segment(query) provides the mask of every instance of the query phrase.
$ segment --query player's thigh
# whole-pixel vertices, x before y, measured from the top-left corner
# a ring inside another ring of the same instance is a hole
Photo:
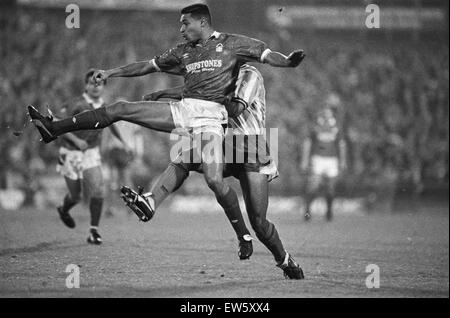
[[[242,190],[247,211],[250,219],[254,218],[258,218],[265,219],[267,211],[268,203],[268,180],[267,175],[256,172],[242,171],[239,175],[239,179]]]
[[[90,197],[103,197],[103,188],[104,184],[102,171],[101,166],[98,166],[87,169],[86,168],[83,172],[83,178],[84,182],[83,184],[85,188],[87,195],[88,193]]]
[[[140,101],[134,102],[120,101],[107,107],[108,114],[114,118],[130,122],[151,129],[166,132],[170,132],[175,129],[175,126],[171,111],[170,102]]]
[[[67,177],[64,177],[67,188],[69,192],[70,198],[75,201],[79,201],[81,197],[81,180],[79,179],[74,180]]]
[[[221,183],[223,180],[223,150],[222,146],[223,136],[213,133],[204,133],[200,134],[196,134],[194,137],[196,140],[196,144],[199,145],[200,144],[202,166],[206,181],[208,182],[208,184],[217,182]],[[193,150],[198,152],[198,148]]]

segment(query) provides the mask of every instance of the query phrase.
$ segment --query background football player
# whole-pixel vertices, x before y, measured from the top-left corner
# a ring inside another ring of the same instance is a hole
[[[236,68],[248,61],[264,63],[277,67],[298,67],[303,57],[303,50],[295,50],[288,56],[270,50],[265,42],[245,36],[217,32],[213,29],[208,7],[200,3],[182,9],[180,21],[181,25],[180,32],[185,42],[148,61],[137,62],[105,71],[97,70],[93,76],[96,81],[101,81],[111,77],[127,77],[140,76],[160,71],[170,73],[175,68],[181,68],[185,84],[181,101],[168,103],[147,101],[133,102],[119,101],[105,107],[55,121],[42,115],[32,106],[27,107],[29,114],[42,136],[45,142],[51,142],[59,136],[69,132],[80,130],[102,129],[118,121],[125,120],[158,131],[171,132],[178,127],[193,134],[208,134],[218,145],[212,149],[202,152],[206,143],[201,143],[204,177],[208,186],[214,193],[218,201],[227,213],[241,215],[238,199],[235,191],[224,182],[223,177],[222,151],[223,125],[227,123],[228,114],[222,102],[226,96],[234,90],[237,77]]]
[[[346,169],[346,143],[336,116],[337,96],[330,94],[323,109],[318,112],[315,120],[308,130],[308,134],[303,144],[303,150],[301,168],[305,175],[307,176],[305,194],[305,209],[304,216],[305,220],[310,220],[311,216],[311,206],[314,199],[319,196],[324,196],[326,201],[326,218],[329,222],[333,216],[333,202],[335,197],[336,187],[336,183],[341,172]]]
[[[98,231],[103,205],[103,187],[104,185],[102,173],[100,147],[102,136],[102,130],[86,130],[70,133],[65,135],[60,139],[59,156],[57,169],[64,177],[67,186],[68,192],[64,198],[62,205],[58,206],[57,210],[62,221],[67,227],[72,228],[76,226],[75,222],[69,212],[81,199],[83,192],[89,195],[89,208],[91,217],[90,224],[90,233],[86,242],[93,244],[102,244],[102,239]],[[92,78],[95,70],[91,70],[85,76],[85,90],[81,97],[64,105],[62,109],[59,110],[57,115],[62,117],[71,116],[87,110],[97,109],[105,105],[102,96],[104,92],[105,83],[95,84]],[[125,143],[115,126],[110,126],[112,134],[121,141],[126,149],[130,149]]]

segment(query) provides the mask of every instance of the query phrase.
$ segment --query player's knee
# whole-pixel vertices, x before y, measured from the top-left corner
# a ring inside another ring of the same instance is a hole
[[[81,194],[77,193],[79,194],[70,194],[68,195],[71,202],[76,204],[80,202],[81,200]]]
[[[205,179],[208,186],[213,192],[217,194],[222,194],[220,193],[225,192],[226,185],[223,181],[223,178],[219,175],[214,175],[212,176],[205,176]]]

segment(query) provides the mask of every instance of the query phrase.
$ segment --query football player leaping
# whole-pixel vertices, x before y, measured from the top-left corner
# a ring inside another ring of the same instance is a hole
[[[148,61],[138,62],[106,71],[97,71],[94,75],[94,79],[101,81],[111,77],[125,77],[140,76],[159,71],[170,73],[175,68],[181,69],[185,82],[182,101],[169,103],[148,101],[134,102],[119,101],[110,105],[60,120],[54,120],[41,114],[32,106],[28,107],[29,115],[41,134],[43,141],[47,143],[66,133],[79,130],[102,129],[120,120],[128,121],[158,131],[170,132],[176,128],[181,128],[192,134],[208,133],[219,145],[205,152],[201,144],[204,176],[208,186],[212,189],[224,210],[236,215],[241,214],[237,196],[233,189],[226,184],[223,179],[222,147],[223,131],[222,125],[227,124],[228,118],[223,102],[227,95],[234,91],[239,67],[247,61],[261,62],[278,67],[297,67],[303,58],[303,52],[299,50],[293,52],[288,56],[270,50],[264,42],[245,36],[214,32],[208,7],[203,4],[196,4],[185,8],[181,12],[181,33],[186,42]]]
[[[225,105],[229,114],[228,125],[230,132],[238,138],[226,138],[225,143],[232,142],[233,152],[233,159],[231,163],[225,160],[224,177],[233,176],[239,180],[243,193],[249,219],[258,239],[271,251],[277,264],[284,272],[285,276],[291,279],[304,279],[303,271],[290,254],[286,252],[275,227],[266,217],[268,204],[268,182],[279,175],[275,163],[268,152],[265,136],[265,90],[262,76],[256,68],[248,65],[243,65],[240,69],[236,90],[234,95]],[[145,220],[149,220],[154,214],[156,209],[169,194],[177,190],[187,178],[190,171],[203,172],[201,163],[184,162],[182,158],[191,158],[182,154],[167,167],[163,174],[159,176],[149,193],[137,192],[127,187],[122,187],[123,197],[127,205],[140,216],[145,216]],[[147,99],[156,100],[163,98],[181,99],[182,87],[172,89],[160,91],[146,96]],[[239,255],[242,260],[250,257],[252,250],[251,241],[246,241],[246,236],[239,236],[239,231],[235,228],[239,241]],[[237,158],[244,158],[244,162],[237,162]],[[244,225],[244,221],[240,215],[239,222]],[[244,234],[249,235],[248,230]],[[230,219],[232,226],[234,222]]]

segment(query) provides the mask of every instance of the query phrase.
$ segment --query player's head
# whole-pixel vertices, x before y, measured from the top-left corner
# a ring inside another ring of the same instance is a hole
[[[203,4],[193,4],[182,9],[180,21],[181,25],[180,31],[184,39],[189,42],[194,42],[200,40],[205,31],[210,31],[212,27],[211,21],[211,17],[209,9],[207,5]]]
[[[106,86],[106,81],[96,84],[95,83],[92,77],[95,71],[94,69],[90,69],[85,75],[85,92],[92,98],[98,98],[102,96],[104,89],[105,84]]]
[[[325,101],[324,106],[318,113],[317,116],[317,123],[321,126],[328,127],[332,127],[336,125],[337,124],[336,115],[337,111],[341,104],[341,100],[339,96],[335,93],[333,92],[328,95]]]
[[[327,103],[318,113],[317,116],[317,124],[322,127],[327,128],[334,127],[337,125],[336,114],[336,108],[331,105]]]

